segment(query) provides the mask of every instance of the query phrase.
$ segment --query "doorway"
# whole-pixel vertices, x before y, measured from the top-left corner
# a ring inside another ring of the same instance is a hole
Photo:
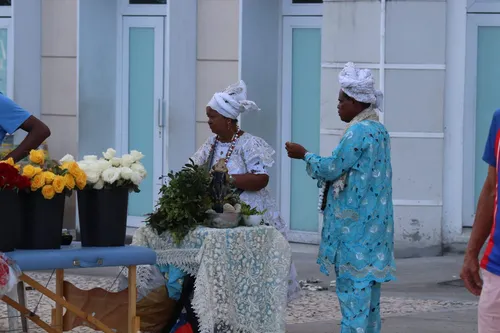
[[[290,16],[283,18],[283,34],[282,123],[282,146],[288,141],[297,142],[303,145],[312,152],[319,153],[320,149],[321,49],[321,17],[300,17]],[[318,198],[319,190],[315,182],[306,174],[304,161],[290,160],[285,154],[282,159],[281,186],[281,205],[283,217],[289,224],[290,232],[289,236],[290,240],[296,242],[318,244],[320,239],[321,219],[318,212]]]
[[[466,103],[464,125],[464,160],[463,223],[465,227],[471,227],[473,223],[478,199],[487,174],[488,166],[482,159],[491,121],[495,110],[500,109],[500,97],[497,90],[497,81],[500,74],[500,61],[498,57],[500,50],[500,15],[488,14],[468,14],[467,41]]]
[[[122,41],[121,54],[122,58],[121,83],[121,106],[119,111],[121,131],[121,151],[140,150],[145,156],[142,161],[149,174],[141,185],[141,192],[130,194],[127,227],[138,227],[143,223],[146,214],[151,212],[158,198],[158,194],[162,183],[162,177],[165,173],[167,152],[166,147],[166,116],[165,111],[166,99],[165,60],[165,16],[122,16]]]

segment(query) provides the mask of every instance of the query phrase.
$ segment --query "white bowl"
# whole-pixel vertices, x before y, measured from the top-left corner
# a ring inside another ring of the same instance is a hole
[[[243,216],[243,220],[245,225],[248,226],[260,226],[263,221],[263,216],[261,215],[249,215],[251,216],[246,215],[248,216]]]

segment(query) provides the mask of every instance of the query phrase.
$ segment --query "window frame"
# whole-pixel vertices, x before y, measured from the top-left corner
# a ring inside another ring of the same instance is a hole
[[[498,1],[486,0],[468,0],[467,3],[467,12],[470,13],[499,13],[500,11],[500,4]]]
[[[322,16],[323,12],[323,3],[319,4],[312,3],[310,4],[302,3],[304,4],[294,4],[292,1],[294,0],[282,0],[282,14],[286,16],[304,15],[305,16]]]
[[[119,0],[119,9],[120,15],[155,16],[167,16],[167,12],[168,0],[167,0],[167,4],[130,4],[128,0]]]
[[[7,81],[5,94],[10,98],[13,98],[14,92],[14,44],[13,23],[11,18],[0,17],[0,29],[4,28],[7,29],[7,56],[6,54],[7,59],[6,78]]]
[[[8,6],[0,6],[0,18],[11,18],[12,16],[12,5]]]

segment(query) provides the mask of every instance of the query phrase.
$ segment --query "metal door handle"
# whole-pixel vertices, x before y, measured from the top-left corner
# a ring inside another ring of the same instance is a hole
[[[157,115],[158,127],[162,128],[164,127],[163,110],[163,101],[162,99],[158,99],[158,113]]]

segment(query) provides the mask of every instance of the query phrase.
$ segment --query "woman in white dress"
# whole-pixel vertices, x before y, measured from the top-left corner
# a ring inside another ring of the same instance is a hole
[[[247,91],[245,82],[241,81],[230,86],[225,91],[214,94],[206,108],[209,128],[215,134],[208,138],[192,158],[195,164],[211,167],[221,159],[225,159],[230,176],[230,183],[241,192],[240,199],[252,207],[260,211],[265,211],[264,222],[275,227],[286,237],[288,229],[286,224],[281,217],[277,205],[266,188],[269,181],[268,169],[274,164],[273,156],[276,152],[263,139],[244,132],[238,126],[237,118],[242,113],[260,110],[255,103],[247,100]],[[288,290],[288,299],[290,300],[298,296],[300,289],[294,264],[292,263],[290,272]]]

